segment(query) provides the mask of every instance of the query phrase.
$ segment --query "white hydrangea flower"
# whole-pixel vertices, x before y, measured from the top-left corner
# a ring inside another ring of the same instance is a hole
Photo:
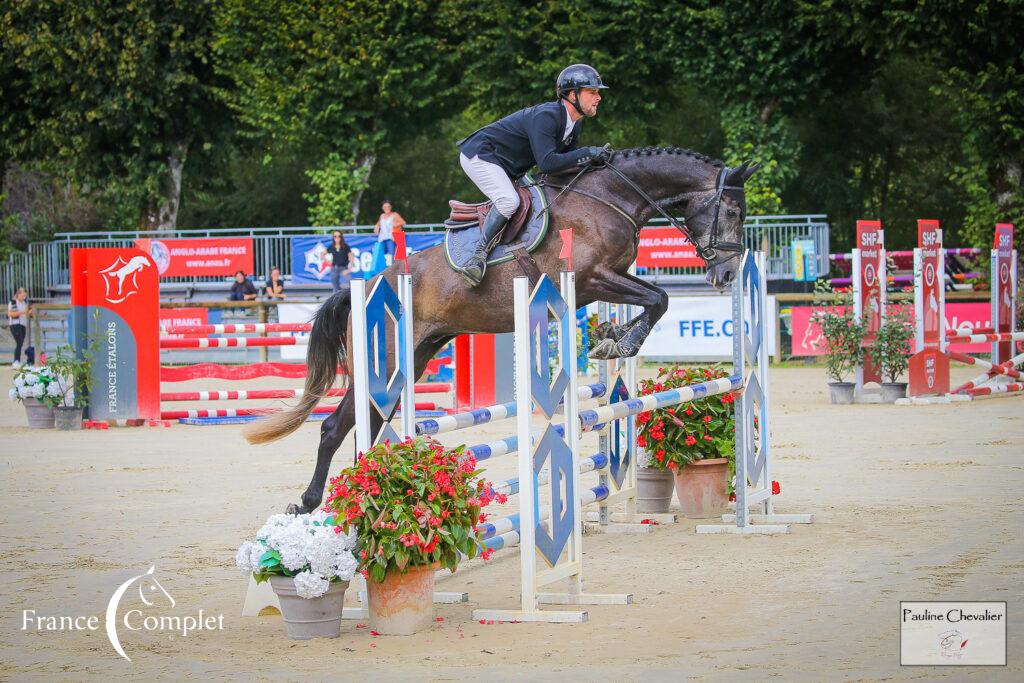
[[[46,392],[47,395],[55,398],[64,395],[58,382],[52,382],[46,386]]]
[[[358,561],[350,551],[346,551],[336,556],[336,568],[334,574],[336,577],[344,581],[351,581],[355,574],[359,565]]]
[[[24,385],[18,388],[19,397],[23,399],[28,398],[32,396],[32,392],[31,387],[25,386]]]
[[[247,541],[240,546],[236,554],[235,562],[238,568],[245,572],[252,572],[256,570],[256,568],[252,563],[252,546],[255,544]]]
[[[26,373],[24,377],[26,385],[31,386],[37,384],[39,380],[38,376],[32,373]]]
[[[41,384],[35,384],[32,388],[32,396],[36,398],[41,398],[45,395],[46,391],[45,387]]]
[[[320,575],[309,571],[305,571],[296,575],[293,579],[297,595],[307,599],[319,597],[327,592],[330,585],[328,580]]]
[[[15,387],[20,388],[25,386],[25,379],[20,375],[14,378],[14,383]]]
[[[305,544],[299,543],[294,543],[278,548],[281,555],[281,564],[286,568],[292,571],[296,571],[305,568],[309,562],[306,550]]]
[[[15,400],[20,397],[19,396],[17,388],[11,388],[9,391],[9,399],[11,400]]]

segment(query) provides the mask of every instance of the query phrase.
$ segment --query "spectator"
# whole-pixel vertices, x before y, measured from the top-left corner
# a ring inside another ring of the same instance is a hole
[[[244,271],[240,270],[235,273],[235,281],[231,287],[229,298],[230,301],[246,301],[255,300],[257,296],[257,291],[252,282],[247,279]]]
[[[24,287],[18,287],[13,299],[9,302],[7,310],[10,330],[15,342],[14,357],[12,367],[17,368],[21,366],[21,360],[22,348],[27,334],[29,318],[33,309],[28,303],[28,293]],[[34,359],[29,358],[30,365]]]
[[[393,258],[395,251],[395,243],[393,237],[393,232],[396,228],[400,230],[407,224],[399,213],[393,211],[391,201],[384,201],[382,205],[382,213],[376,222],[374,230],[378,237],[378,241],[382,246],[384,254],[390,254]]]
[[[346,283],[350,278],[352,269],[354,265],[354,254],[340,231],[335,230],[332,235],[332,244],[327,250],[332,267],[331,272],[332,294],[340,289],[343,277]]]
[[[277,266],[272,266],[265,291],[266,297],[272,299],[278,299],[282,300],[286,298],[284,291],[284,283],[281,275],[280,270]]]

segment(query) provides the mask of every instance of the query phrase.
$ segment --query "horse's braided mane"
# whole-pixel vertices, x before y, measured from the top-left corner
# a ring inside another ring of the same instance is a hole
[[[702,162],[707,163],[715,167],[723,167],[724,163],[721,161],[689,149],[674,147],[640,147],[620,150],[615,150],[613,158],[619,157],[623,158],[659,155],[663,154],[688,156]]]

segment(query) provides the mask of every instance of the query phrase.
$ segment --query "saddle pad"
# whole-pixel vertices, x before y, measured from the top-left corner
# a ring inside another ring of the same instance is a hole
[[[512,260],[514,251],[524,249],[528,252],[534,251],[545,237],[548,226],[547,200],[542,189],[532,184],[532,180],[526,175],[525,180],[530,183],[528,187],[532,198],[531,214],[517,238],[512,243],[497,245],[488,256],[487,265],[495,265]],[[461,271],[474,251],[480,236],[478,224],[474,222],[463,227],[449,226],[445,236],[445,254],[450,267],[456,271]]]

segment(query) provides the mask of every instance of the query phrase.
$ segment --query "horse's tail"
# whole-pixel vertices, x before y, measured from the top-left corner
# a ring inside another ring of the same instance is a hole
[[[244,436],[251,444],[260,444],[273,441],[292,433],[301,426],[333,385],[339,362],[344,362],[345,348],[348,320],[351,309],[350,293],[348,289],[343,289],[331,296],[316,313],[312,327],[307,352],[307,373],[304,390],[298,405],[280,413],[274,414],[254,423],[244,430]]]

